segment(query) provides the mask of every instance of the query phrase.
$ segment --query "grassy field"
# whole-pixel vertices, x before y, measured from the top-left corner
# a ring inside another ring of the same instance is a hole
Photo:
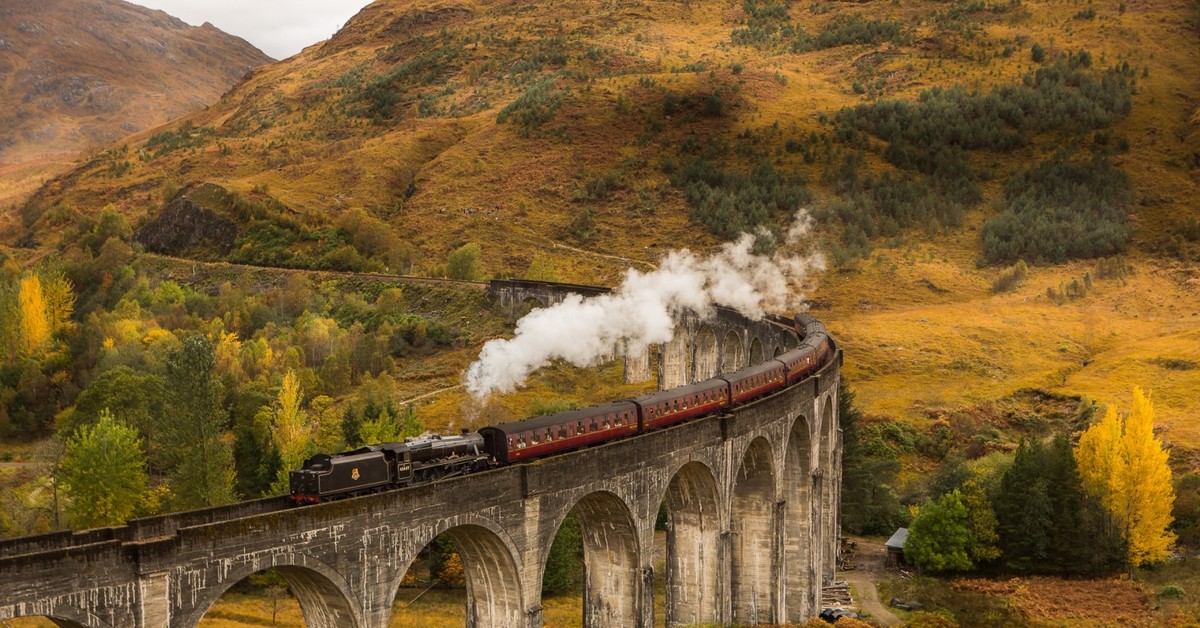
[[[1154,570],[1138,572],[1136,580],[1125,577],[1091,580],[1038,577],[938,579],[924,578],[901,579],[894,576],[880,583],[880,597],[885,600],[897,597],[907,602],[918,602],[927,610],[923,613],[896,612],[905,620],[917,623],[926,612],[937,612],[964,626],[1043,626],[1047,627],[1084,626],[1193,626],[1200,615],[1200,604],[1193,592],[1200,588],[1200,562],[1193,558],[1171,563]]]

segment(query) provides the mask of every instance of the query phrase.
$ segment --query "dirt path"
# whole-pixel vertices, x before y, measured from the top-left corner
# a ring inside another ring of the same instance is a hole
[[[463,387],[462,383],[428,392],[408,399],[400,401],[400,405],[404,405],[410,403],[423,399],[437,395],[441,393]]]
[[[844,580],[850,583],[856,595],[856,600],[862,613],[870,616],[874,623],[885,626],[897,625],[902,621],[894,614],[880,600],[876,586],[876,582],[886,576],[883,563],[885,554],[884,546],[880,543],[857,537],[850,538],[857,543],[857,551],[853,560],[857,566],[853,571],[838,572],[836,580]]]

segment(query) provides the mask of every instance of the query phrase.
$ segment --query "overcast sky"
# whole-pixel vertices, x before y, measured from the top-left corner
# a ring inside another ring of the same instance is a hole
[[[200,25],[207,21],[226,32],[241,37],[276,59],[282,59],[298,53],[302,48],[329,38],[371,0],[129,0],[135,4],[162,10],[192,25]]]

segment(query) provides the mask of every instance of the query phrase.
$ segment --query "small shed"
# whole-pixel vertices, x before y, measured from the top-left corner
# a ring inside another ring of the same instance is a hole
[[[908,528],[899,528],[885,543],[886,552],[885,563],[885,567],[902,567],[906,565],[904,558],[904,547],[906,543],[908,535]]]

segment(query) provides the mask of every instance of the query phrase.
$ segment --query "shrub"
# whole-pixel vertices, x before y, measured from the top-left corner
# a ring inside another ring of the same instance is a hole
[[[1043,63],[1046,58],[1046,51],[1040,44],[1034,43],[1031,48],[1031,59],[1036,63]]]
[[[990,263],[1012,262],[1017,259],[1026,259],[1038,263],[1060,263],[1072,259],[1108,256],[1123,251],[1131,234],[1127,216],[1133,200],[1131,185],[1125,173],[1105,160],[1097,158],[1087,162],[1075,162],[1055,157],[1014,176],[1005,187],[1005,196],[1009,206],[1003,214],[988,221],[983,228],[983,258]]]
[[[690,218],[713,233],[726,238],[732,238],[743,232],[751,231],[768,220],[774,212],[792,213],[809,202],[811,196],[801,179],[780,173],[769,163],[761,163],[747,175],[725,170],[711,161],[698,157],[678,169],[664,163],[664,170],[668,170],[673,185],[684,190],[685,197],[691,207]]]
[[[554,90],[554,78],[546,77],[536,81],[520,96],[501,110],[497,116],[497,123],[505,123],[511,119],[518,128],[521,135],[527,137],[547,122],[553,119],[562,102],[562,95]]]
[[[1026,264],[1023,260],[1018,260],[1016,264],[1003,270],[997,278],[993,281],[992,287],[993,293],[1001,293],[1011,291],[1020,285],[1027,276],[1028,268]]]
[[[452,279],[471,281],[479,281],[483,279],[484,275],[481,259],[481,250],[479,245],[475,243],[467,243],[450,253],[447,259],[447,276]]]
[[[411,92],[411,87],[436,84],[457,67],[457,63],[465,52],[461,44],[448,44],[432,46],[430,42],[421,42],[428,45],[419,47],[424,51],[399,64],[386,73],[377,77],[349,94],[346,99],[354,105],[356,114],[380,120],[397,116],[405,95]],[[353,79],[358,80],[357,74]]]
[[[1183,597],[1185,593],[1182,587],[1174,584],[1167,584],[1158,591],[1156,595],[1161,598],[1179,598]]]
[[[144,146],[145,150],[153,153],[152,157],[155,158],[182,149],[199,147],[208,142],[214,132],[212,128],[204,127],[196,127],[189,123],[186,123],[177,130],[169,130],[158,133],[150,137]]]
[[[844,45],[863,44],[876,44],[886,41],[903,41],[903,32],[900,23],[892,20],[880,20],[864,18],[856,14],[838,14],[816,36],[810,36],[799,30],[792,47],[794,51],[820,50]]]

